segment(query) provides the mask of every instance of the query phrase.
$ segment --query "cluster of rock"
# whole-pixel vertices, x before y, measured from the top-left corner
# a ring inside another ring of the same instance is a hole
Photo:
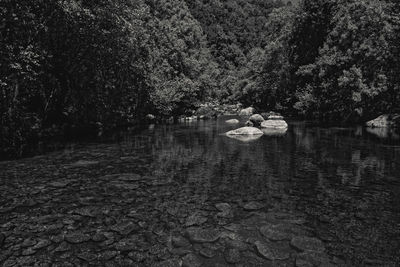
[[[134,172],[112,172],[109,166],[126,165],[141,158],[137,155],[124,158],[116,163],[114,157],[98,159],[99,153],[96,149],[93,155],[82,160],[71,160],[64,162],[66,155],[53,158],[41,157],[34,159],[33,165],[43,168],[40,176],[36,170],[32,178],[32,168],[26,164],[15,164],[10,170],[21,179],[0,185],[1,192],[8,192],[5,196],[15,201],[7,201],[0,208],[1,221],[0,226],[0,266],[183,266],[327,266],[338,261],[326,253],[323,242],[307,231],[303,214],[286,213],[268,208],[266,201],[249,196],[246,201],[237,201],[236,197],[226,202],[221,202],[215,198],[199,204],[189,203],[183,200],[197,200],[201,197],[173,193],[181,190],[180,185],[158,176],[147,176]],[[24,200],[25,192],[29,189],[31,193],[29,201]],[[14,186],[24,179],[24,188]],[[87,152],[76,151],[77,159]],[[71,175],[65,178],[65,172]],[[58,168],[64,172],[57,172]],[[95,175],[92,180],[90,175]]]
[[[188,111],[190,115],[183,115],[176,118],[172,117],[162,120],[163,121],[168,123],[176,121],[183,122],[189,122],[201,120],[206,120],[210,119],[215,118],[221,115],[229,115],[238,114],[241,109],[241,104],[236,104],[232,105],[226,104],[221,104],[209,102],[210,103],[205,103],[200,105],[197,110]],[[152,114],[148,114],[145,116],[146,122],[151,123],[156,121],[158,119]]]
[[[227,136],[236,137],[236,139],[244,139],[242,138],[237,138],[237,136],[251,136],[245,138],[246,140],[241,141],[248,141],[249,137],[251,140],[255,139],[254,136],[260,136],[264,134],[269,135],[278,135],[283,134],[287,131],[288,125],[284,119],[280,114],[273,112],[258,114],[254,114],[255,109],[251,107],[243,109],[239,112],[239,115],[244,116],[250,116],[244,127],[230,131],[226,133]],[[231,119],[226,121],[226,123],[231,124],[240,124],[239,120],[235,119]]]
[[[193,112],[193,115],[188,117],[181,118],[181,119],[188,120],[198,120],[209,119],[214,118],[221,115],[226,115],[237,114],[240,110],[242,105],[238,104],[234,105],[222,104],[215,103],[209,102],[210,103],[201,104],[197,110]]]

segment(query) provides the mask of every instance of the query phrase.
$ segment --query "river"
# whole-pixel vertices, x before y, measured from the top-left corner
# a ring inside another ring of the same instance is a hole
[[[138,133],[126,131],[116,133],[104,141],[90,141],[70,143],[61,149],[18,160],[0,162],[0,232],[4,240],[0,240],[0,266],[100,266],[247,266],[399,266],[400,260],[400,140],[361,127],[347,128],[326,128],[304,122],[290,121],[288,132],[268,132],[263,136],[253,139],[233,139],[222,134],[237,127],[224,123],[229,117],[224,116],[214,120],[152,126]]]

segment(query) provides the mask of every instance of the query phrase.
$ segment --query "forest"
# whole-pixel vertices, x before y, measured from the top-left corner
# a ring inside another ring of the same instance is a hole
[[[396,0],[306,0],[300,1],[258,0],[3,0],[0,4],[0,153],[15,154],[28,143],[55,135],[66,134],[82,129],[111,129],[118,126],[139,124],[148,113],[160,118],[190,114],[202,104],[211,101],[223,104],[240,103],[244,106],[252,106],[261,111],[276,111],[287,115],[316,120],[325,123],[362,123],[381,114],[400,114],[400,3]]]

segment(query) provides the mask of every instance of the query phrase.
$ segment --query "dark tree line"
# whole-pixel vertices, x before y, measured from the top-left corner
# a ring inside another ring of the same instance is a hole
[[[161,116],[174,116],[192,112],[200,103],[212,100],[252,105],[261,110],[275,110],[330,121],[361,121],[383,113],[399,113],[400,89],[400,21],[398,0],[314,0],[292,1],[236,0],[96,0],[2,0],[0,4],[0,140],[2,153],[12,153],[32,140],[81,128],[111,128],[119,125],[139,123],[149,112]]]

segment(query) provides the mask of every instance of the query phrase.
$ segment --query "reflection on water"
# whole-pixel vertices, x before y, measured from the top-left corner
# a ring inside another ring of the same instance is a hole
[[[331,263],[354,265],[394,265],[400,262],[400,149],[396,140],[383,140],[372,137],[361,128],[328,128],[312,127],[300,122],[290,122],[288,132],[267,132],[255,139],[231,139],[222,134],[238,127],[226,124],[224,116],[216,121],[196,122],[174,125],[152,127],[138,134],[118,133],[110,144],[80,144],[58,152],[27,159],[0,163],[0,173],[1,207],[0,230],[21,237],[21,227],[34,216],[54,216],[52,224],[60,224],[61,230],[54,229],[52,233],[76,231],[92,233],[95,226],[98,231],[110,232],[109,227],[132,217],[144,230],[138,233],[132,232],[142,248],[150,250],[145,258],[159,261],[180,256],[173,251],[150,253],[153,246],[175,233],[182,233],[186,227],[196,225],[204,228],[227,229],[240,236],[245,248],[240,253],[250,265],[264,265],[269,261],[260,255],[260,243],[254,243],[262,231],[250,232],[250,228],[258,229],[274,216],[272,229],[289,227],[299,235],[305,235],[322,240]],[[295,258],[308,256],[293,248],[293,240],[267,243],[287,250],[290,256],[278,259],[293,267]],[[227,247],[215,250],[216,256],[210,259],[199,252],[204,246],[190,248],[202,261],[225,262]],[[83,217],[75,209],[84,207],[95,210]],[[216,245],[225,246],[228,242],[221,239]],[[114,234],[114,240],[122,239],[121,234]],[[155,240],[149,241],[145,235],[146,232]],[[123,252],[120,257],[133,258]],[[62,221],[73,221],[69,226]]]
[[[385,138],[400,139],[400,136],[391,129],[386,127],[387,128],[375,128],[367,127],[366,130],[367,132],[376,136],[380,138],[387,139]]]
[[[282,128],[284,129],[278,128],[263,128],[261,129],[264,134],[264,135],[269,136],[282,136],[286,134],[287,130],[287,128]]]
[[[260,136],[262,135],[225,135],[229,138],[230,138],[243,142],[249,142],[257,140],[262,137]]]

